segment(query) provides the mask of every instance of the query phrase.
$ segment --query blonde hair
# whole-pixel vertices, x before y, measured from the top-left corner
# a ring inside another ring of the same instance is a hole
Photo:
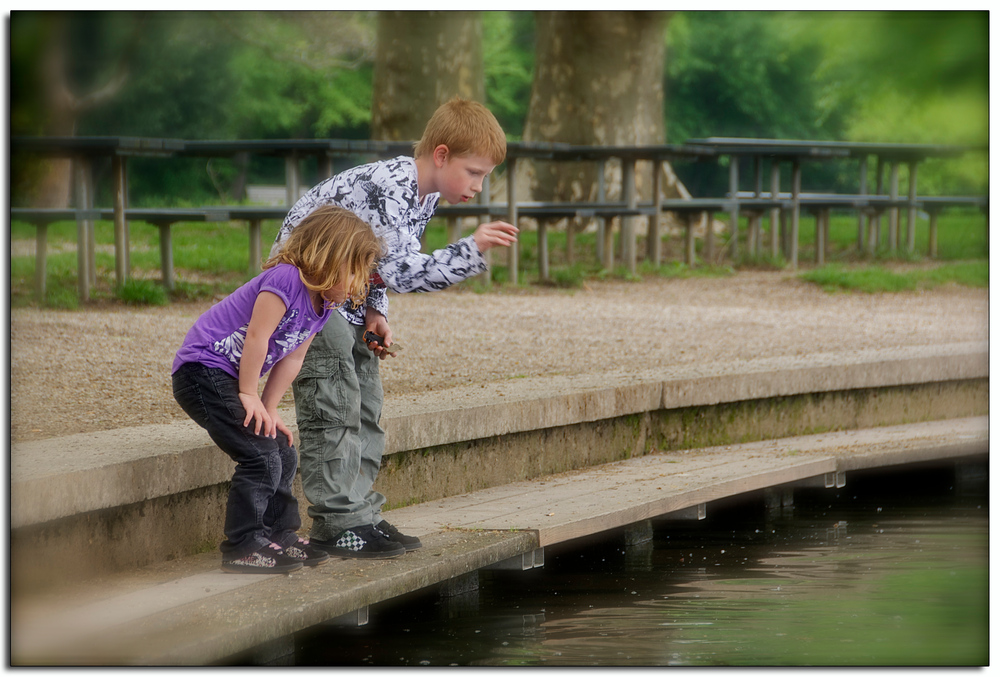
[[[378,259],[383,253],[382,244],[369,225],[353,213],[340,207],[328,205],[318,208],[305,217],[291,232],[280,251],[268,259],[262,266],[265,270],[281,263],[288,263],[298,268],[300,277],[305,286],[312,291],[323,292],[351,279],[351,283],[346,290],[348,299],[354,308],[360,305],[367,294],[370,275]]]
[[[437,109],[426,125],[422,138],[415,145],[415,157],[433,153],[434,149],[441,144],[446,145],[453,156],[479,155],[488,158],[495,166],[504,161],[506,154],[506,137],[499,123],[494,116],[482,103],[455,97]]]

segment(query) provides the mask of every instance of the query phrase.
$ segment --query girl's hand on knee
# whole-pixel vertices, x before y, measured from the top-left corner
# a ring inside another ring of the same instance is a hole
[[[292,433],[276,410],[275,411],[271,413],[271,418],[273,422],[275,431],[282,433],[287,436],[289,446],[294,446],[294,441]]]
[[[250,423],[252,419],[255,423],[254,433],[258,435],[262,434],[262,427],[264,436],[274,437],[276,436],[274,423],[260,398],[257,394],[249,394],[240,392],[239,397],[246,411],[246,416],[243,424],[246,428]]]

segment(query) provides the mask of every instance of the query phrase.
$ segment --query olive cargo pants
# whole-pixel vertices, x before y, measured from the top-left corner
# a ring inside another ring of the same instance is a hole
[[[310,504],[308,514],[314,519],[309,537],[321,540],[331,540],[344,529],[378,523],[385,496],[371,489],[380,467],[386,436],[379,424],[383,402],[383,392],[379,371],[379,361],[362,340],[365,328],[350,324],[339,312],[333,312],[325,327],[314,337],[293,387],[299,436],[300,469],[304,493]]]

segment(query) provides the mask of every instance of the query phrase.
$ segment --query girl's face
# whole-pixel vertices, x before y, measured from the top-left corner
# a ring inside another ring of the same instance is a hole
[[[354,274],[349,274],[347,278],[337,285],[322,292],[321,296],[326,301],[335,305],[342,305],[347,299],[347,291],[352,285],[354,278]]]

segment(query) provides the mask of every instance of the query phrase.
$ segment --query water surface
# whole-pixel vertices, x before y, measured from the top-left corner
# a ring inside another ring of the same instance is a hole
[[[956,666],[988,664],[988,497],[984,475],[968,481],[968,472],[957,478],[951,466],[902,472],[850,474],[844,489],[799,490],[794,507],[768,511],[759,493],[709,505],[706,521],[654,522],[654,540],[627,547],[620,532],[547,549],[545,567],[526,572],[480,572],[478,592],[444,599],[433,589],[370,608],[370,623],[362,628],[317,628],[298,635],[296,661],[300,665],[417,666]]]

